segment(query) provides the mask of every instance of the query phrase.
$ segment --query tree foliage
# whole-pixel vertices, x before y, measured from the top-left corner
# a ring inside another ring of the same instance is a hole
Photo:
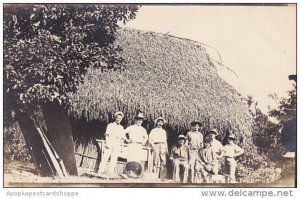
[[[253,141],[255,145],[260,153],[267,152],[274,149],[277,145],[278,140],[278,136],[279,126],[270,120],[268,115],[264,114],[258,106],[258,103],[254,101],[252,96],[248,96],[246,99],[250,114],[253,116],[255,122],[254,123]]]
[[[269,116],[276,118],[279,122],[280,125],[283,125],[288,122],[288,121],[296,118],[297,104],[296,90],[296,86],[297,85],[293,84],[293,89],[289,91],[288,92],[288,97],[286,98],[281,98],[278,103],[279,103],[278,107],[269,111]]]
[[[282,128],[281,129],[280,132],[280,143],[284,148],[286,150],[296,152],[297,122],[296,114],[297,108],[296,85],[294,84],[292,90],[288,91],[288,98],[280,98],[278,107],[269,111],[269,116],[276,118],[278,121],[278,127]]]
[[[280,153],[284,146],[289,150],[293,150],[296,145],[296,134],[292,134],[296,132],[296,87],[297,86],[293,85],[293,89],[288,92],[288,97],[278,99],[278,107],[269,110],[268,114],[264,114],[258,106],[258,103],[254,101],[252,96],[247,96],[246,100],[249,110],[255,121],[253,137],[253,140],[258,149],[262,153],[266,153],[270,157],[280,157]],[[271,117],[275,118],[278,122],[274,122],[270,120]],[[276,98],[273,94],[273,99],[276,100]]]
[[[114,40],[116,31],[118,27],[118,22],[126,23],[127,21],[135,18],[139,6],[130,5],[64,4],[42,4],[38,5],[28,4],[4,4],[4,91],[5,113],[9,113],[13,110],[19,109],[26,111],[32,106],[48,101],[69,104],[70,102],[68,95],[75,92],[79,83],[83,81],[83,77],[89,67],[95,67],[105,69],[120,69],[123,59],[117,55],[121,48],[110,45]]]

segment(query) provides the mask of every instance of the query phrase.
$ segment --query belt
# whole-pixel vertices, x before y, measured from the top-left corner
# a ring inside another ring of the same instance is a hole
[[[140,142],[130,142],[133,143],[137,143],[142,145],[142,143]]]
[[[153,144],[165,144],[165,142],[156,142]]]

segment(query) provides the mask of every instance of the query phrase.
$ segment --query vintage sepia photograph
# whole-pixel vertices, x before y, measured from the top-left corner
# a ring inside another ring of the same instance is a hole
[[[148,188],[173,187],[240,187],[296,187],[297,99],[296,11],[297,4],[153,4],[29,3],[3,3],[3,182],[4,187],[144,187]]]

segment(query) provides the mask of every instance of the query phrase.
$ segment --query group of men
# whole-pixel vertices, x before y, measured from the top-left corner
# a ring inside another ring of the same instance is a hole
[[[183,171],[182,180],[183,183],[188,182],[188,177],[190,174],[190,182],[195,183],[210,182],[211,175],[219,175],[221,158],[225,158],[225,166],[228,177],[228,182],[235,182],[236,162],[235,158],[244,153],[243,149],[233,142],[236,138],[233,133],[229,133],[227,139],[227,143],[224,147],[216,138],[219,132],[215,129],[208,130],[204,137],[202,133],[202,123],[196,120],[191,123],[191,130],[185,135],[179,135],[177,144],[172,147],[170,153],[168,151],[167,133],[163,128],[166,119],[159,117],[155,119],[156,126],[148,135],[146,130],[142,125],[144,118],[143,114],[139,113],[135,118],[135,123],[125,129],[120,123],[125,115],[121,112],[114,113],[115,122],[108,124],[105,135],[106,141],[103,154],[99,168],[100,173],[104,173],[107,164],[110,157],[110,161],[108,170],[109,174],[116,174],[114,170],[116,166],[118,156],[124,143],[127,142],[127,162],[133,161],[138,162],[144,167],[144,156],[143,148],[147,143],[153,150],[153,172],[166,172],[167,159],[169,158],[173,165],[173,178],[174,182],[180,182],[180,166]],[[160,174],[160,178],[164,178],[166,174]]]

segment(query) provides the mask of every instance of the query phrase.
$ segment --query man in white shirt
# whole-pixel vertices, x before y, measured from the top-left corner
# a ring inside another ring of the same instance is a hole
[[[218,132],[216,129],[212,129],[210,130],[209,130],[206,137],[205,136],[204,146],[203,148],[199,150],[199,159],[197,160],[195,165],[196,177],[195,176],[196,183],[201,183],[204,181],[210,183],[209,174],[216,175],[218,175],[220,167],[220,159],[224,156],[225,152],[224,147],[216,138],[217,134],[218,136]]]
[[[227,136],[228,145],[227,143],[224,147],[225,153],[225,168],[229,175],[229,183],[235,183],[236,181],[235,177],[236,167],[236,162],[235,158],[243,154],[244,152],[244,150],[233,142],[236,140],[234,133],[229,133],[228,138]]]
[[[125,129],[125,135],[128,134],[129,139],[128,137],[129,142],[128,147],[127,162],[134,161],[141,163],[145,158],[143,150],[143,146],[145,145],[148,140],[148,135],[146,130],[142,125],[144,118],[144,117],[142,113],[139,113],[135,118],[135,124],[130,126]]]
[[[203,146],[203,136],[201,132],[202,122],[201,124],[198,120],[194,120],[196,121],[191,122],[191,131],[188,132],[186,136],[187,144],[189,146],[190,152],[190,161],[191,178],[191,182],[194,183],[194,176],[195,164],[198,158],[198,152]]]
[[[224,156],[225,152],[224,147],[221,143],[221,142],[216,139],[216,136],[219,134],[217,130],[216,129],[212,129],[208,131],[208,142],[209,146],[211,149],[211,153],[210,155],[212,156],[211,161],[212,166],[212,170],[211,170],[214,175],[217,175],[219,171],[220,167],[220,159]]]
[[[105,172],[105,168],[108,162],[109,158],[110,158],[109,168],[108,168],[110,176],[115,174],[114,168],[115,169],[117,162],[118,157],[120,153],[121,147],[123,144],[125,139],[126,139],[124,131],[124,127],[120,124],[124,116],[125,115],[121,112],[117,112],[114,114],[115,120],[113,123],[108,124],[107,127],[105,135],[105,140],[106,140],[103,150],[104,148],[103,154],[99,168],[99,169],[100,174]]]
[[[153,171],[155,172],[159,172],[156,170],[159,166],[160,168],[160,178],[163,179],[164,179],[165,175],[165,171],[164,170],[166,166],[166,162],[168,153],[167,134],[165,130],[162,127],[165,122],[164,118],[160,117],[158,117],[155,121],[155,122],[157,126],[156,128],[152,129],[149,135],[149,142],[152,146],[154,150],[153,155],[154,153],[153,160]]]
[[[175,183],[180,182],[180,165],[183,169],[183,183],[187,183],[188,173],[189,167],[190,153],[189,148],[185,143],[186,139],[184,135],[179,135],[178,138],[178,143],[172,147],[170,154],[170,160],[172,161],[173,167],[173,179]]]

